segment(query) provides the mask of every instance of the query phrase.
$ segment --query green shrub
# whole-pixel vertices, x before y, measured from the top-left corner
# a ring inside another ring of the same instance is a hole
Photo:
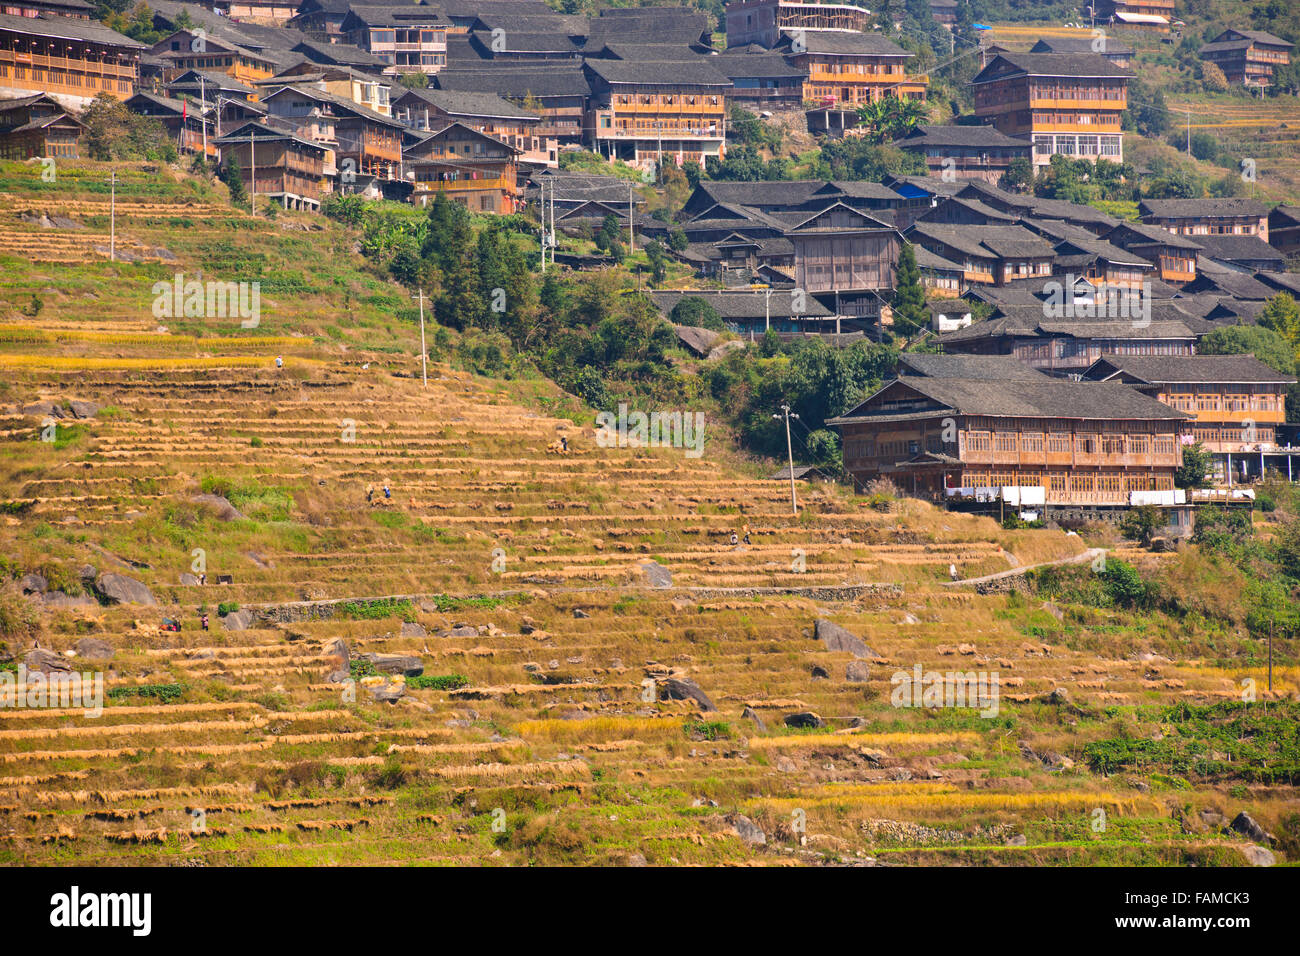
[[[468,677],[459,674],[450,674],[446,675],[423,675],[407,678],[406,682],[407,688],[418,689],[455,690],[469,685]]]

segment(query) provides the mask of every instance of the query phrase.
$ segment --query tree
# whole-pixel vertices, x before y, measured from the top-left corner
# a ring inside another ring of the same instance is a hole
[[[679,229],[672,229],[668,235],[668,248],[675,252],[682,252],[689,246],[689,239],[683,230]]]
[[[1228,90],[1228,82],[1221,68],[1213,62],[1207,60],[1201,62],[1201,76],[1206,89],[1211,92],[1222,92]]]
[[[677,302],[669,314],[670,321],[676,325],[690,326],[725,332],[726,326],[716,309],[704,299],[698,296],[685,296]]]
[[[242,180],[242,173],[238,159],[233,153],[226,160],[221,174],[221,178],[228,188],[232,205],[240,205],[248,199]]]
[[[928,320],[924,292],[920,282],[920,274],[916,261],[914,248],[911,243],[904,243],[900,251],[897,270],[894,295],[891,302],[895,330],[908,337],[928,325]]]
[[[860,106],[857,111],[861,127],[866,129],[864,137],[874,144],[892,143],[909,133],[927,114],[927,107],[918,100],[887,95],[880,99],[871,101]]]
[[[1170,126],[1169,114],[1162,90],[1150,84],[1135,75],[1128,80],[1128,105],[1123,115],[1123,128],[1134,130],[1145,137],[1157,138],[1163,135]]]
[[[1005,190],[1012,191],[1024,191],[1032,188],[1034,180],[1034,172],[1031,160],[1021,157],[1012,160],[1001,178],[1000,186]]]
[[[1129,510],[1119,522],[1119,529],[1125,535],[1138,541],[1144,546],[1149,546],[1156,530],[1163,525],[1164,521],[1158,508],[1153,505],[1144,505]]]
[[[1208,483],[1208,477],[1213,461],[1213,455],[1198,441],[1195,445],[1182,445],[1182,463],[1175,473],[1175,485],[1179,488],[1187,489],[1204,488]]]
[[[165,162],[175,162],[177,158],[176,147],[161,122],[155,118],[131,112],[123,102],[105,93],[99,93],[80,118],[86,127],[86,146],[91,158],[100,161],[142,159]]]
[[[663,246],[656,240],[651,240],[645,244],[645,251],[651,270],[651,283],[656,286],[662,284],[666,277],[666,257]]]
[[[1272,329],[1258,326],[1228,326],[1213,330],[1201,339],[1196,349],[1199,353],[1212,355],[1253,354],[1257,359],[1277,371],[1287,375],[1294,375],[1297,365],[1289,342]]]
[[[1271,330],[1288,342],[1294,354],[1300,357],[1300,307],[1289,293],[1281,292],[1268,300],[1263,309],[1258,315],[1257,322],[1260,327]]]

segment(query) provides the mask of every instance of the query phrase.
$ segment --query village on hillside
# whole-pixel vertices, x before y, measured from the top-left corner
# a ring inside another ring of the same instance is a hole
[[[1300,861],[1300,29],[1300,7],[1282,0],[860,0],[0,0],[0,867],[271,867],[546,866],[1163,867],[1226,893],[1223,870]],[[998,877],[917,892],[898,880],[904,910],[968,891],[972,907],[1024,898],[1048,920],[1091,926],[1154,907],[1137,877],[1099,876],[1086,899],[1031,875],[1019,891]],[[426,882],[349,880],[344,921],[363,929],[429,900]],[[318,906],[335,885],[251,882],[245,906]],[[41,893],[53,927],[74,927],[88,879]],[[1252,910],[1217,897],[1205,926],[1249,926]],[[168,868],[153,892],[208,899]]]
[[[953,34],[954,60],[966,60],[974,110],[942,124],[924,123],[930,77],[912,67],[916,55],[879,31],[879,16],[855,5],[742,0],[726,6],[725,31],[693,7],[606,8],[593,15],[558,12],[541,0],[376,5],[324,0],[199,4],[157,0],[124,12],[147,44],[110,29],[84,0],[15,0],[0,18],[0,153],[7,158],[77,158],[89,150],[83,113],[104,95],[155,121],[178,151],[224,171],[239,194],[294,210],[317,210],[332,197],[352,195],[424,206],[440,196],[479,214],[536,216],[543,267],[602,268],[610,257],[563,248],[604,228],[634,249],[650,243],[688,277],[650,293],[666,317],[686,297],[740,335],[819,336],[839,346],[892,334],[952,357],[939,371],[900,370],[900,381],[838,419],[845,471],[860,485],[885,476],[914,494],[974,500],[1006,499],[1079,517],[1138,502],[1167,509],[1171,526],[1188,527],[1188,493],[1174,484],[1184,447],[1196,443],[1213,457],[1205,496],[1240,494],[1269,473],[1300,479],[1300,441],[1284,399],[1295,377],[1258,361],[1209,359],[1198,344],[1223,327],[1256,327],[1271,302],[1300,294],[1300,276],[1287,268],[1300,251],[1300,207],[1243,196],[1142,199],[1131,217],[1025,190],[1024,183],[1082,161],[1133,174],[1124,142],[1134,52],[1123,37],[1175,32],[1173,3],[1111,3],[1083,28],[1040,39],[1024,52],[981,25],[961,30],[955,4],[931,3],[934,21]],[[772,180],[761,173],[725,178],[739,148],[729,124],[778,117],[841,143],[881,129],[900,131],[892,146],[921,173]],[[1199,49],[1229,83],[1263,92],[1289,60],[1292,43],[1261,30],[1230,28]],[[646,197],[667,170],[685,171],[692,190],[673,216],[647,214]],[[996,393],[935,394],[923,378],[1000,382]],[[898,315],[901,256],[925,298]],[[567,154],[593,156],[631,172],[629,179],[563,161]],[[682,343],[707,355],[716,336],[695,330]],[[1034,376],[999,373],[988,356],[1005,356]]]

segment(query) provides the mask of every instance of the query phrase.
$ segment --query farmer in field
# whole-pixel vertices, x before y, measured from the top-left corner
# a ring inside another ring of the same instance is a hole
[[[368,484],[366,490],[366,499],[368,504],[373,503],[374,488],[373,484]]]

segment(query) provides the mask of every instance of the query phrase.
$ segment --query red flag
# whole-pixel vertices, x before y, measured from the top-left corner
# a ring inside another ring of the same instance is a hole
[[[183,101],[182,114],[182,118],[183,122],[187,119],[187,101]]]

